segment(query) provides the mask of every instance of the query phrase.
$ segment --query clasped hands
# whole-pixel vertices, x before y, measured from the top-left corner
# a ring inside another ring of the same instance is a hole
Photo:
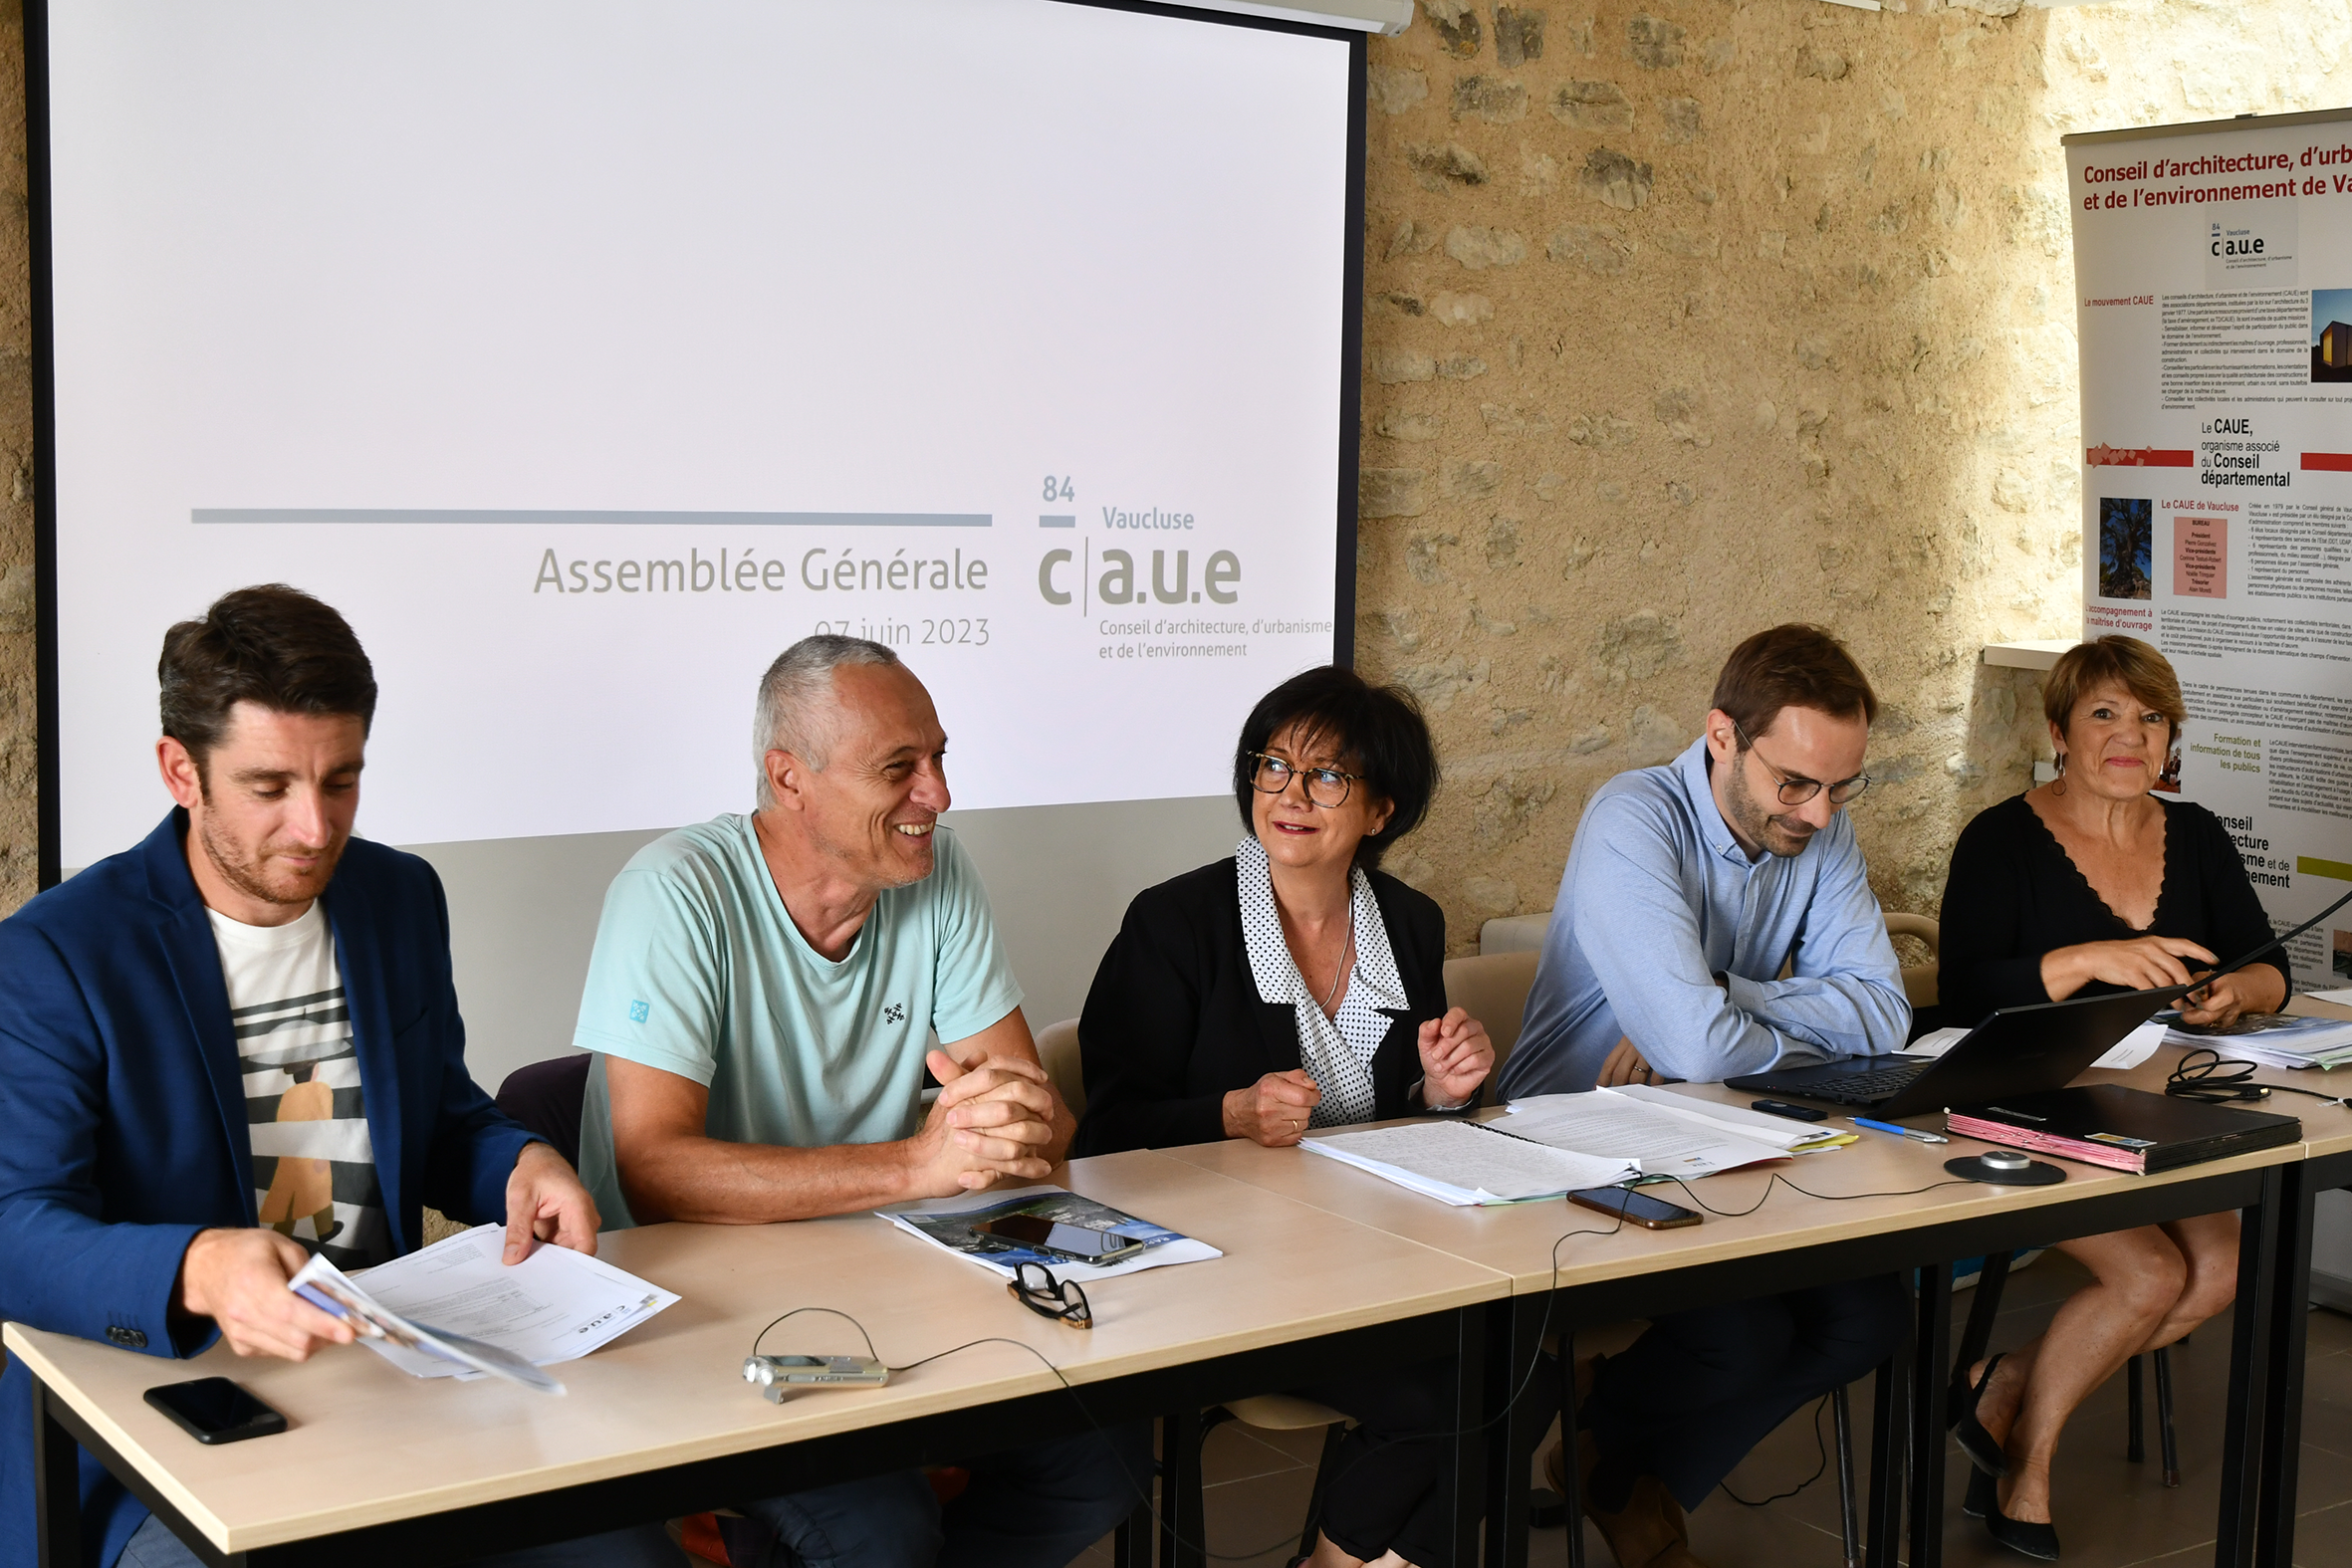
[[[932,1075],[942,1086],[919,1131],[906,1145],[918,1191],[924,1196],[942,1197],[987,1188],[1003,1177],[1042,1178],[1053,1168],[1042,1152],[1054,1139],[1056,1097],[1043,1066],[1019,1056],[989,1055],[972,1064],[960,1063],[943,1050],[933,1049],[925,1058]]]
[[[355,1333],[346,1320],[321,1310],[288,1289],[289,1282],[310,1258],[302,1244],[267,1227],[199,1231],[184,1252],[173,1302],[178,1314],[213,1319],[232,1350],[241,1357],[272,1356],[301,1363],[323,1345],[352,1343]],[[571,1166],[548,1145],[534,1141],[523,1148],[507,1184],[504,1263],[517,1264],[544,1240],[594,1255],[600,1220],[594,1203]]]
[[[1430,1107],[1451,1109],[1472,1098],[1492,1070],[1495,1052],[1484,1025],[1457,1007],[1440,1018],[1424,1020],[1419,1027],[1417,1046],[1423,1072],[1423,1104]],[[1224,1095],[1221,1118],[1226,1137],[1247,1139],[1268,1147],[1289,1147],[1300,1141],[1322,1096],[1318,1083],[1302,1068],[1263,1075],[1256,1083]]]

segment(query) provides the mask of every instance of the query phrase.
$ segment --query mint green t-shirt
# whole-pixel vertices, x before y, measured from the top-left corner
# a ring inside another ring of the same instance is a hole
[[[984,889],[950,828],[935,830],[934,872],[919,883],[884,891],[841,962],[829,962],[812,948],[789,917],[760,850],[750,817],[731,814],[671,832],[633,855],[606,893],[582,1002],[575,1045],[594,1053],[583,1117],[581,1171],[608,1230],[634,1225],[617,1182],[602,1057],[617,1056],[691,1078],[710,1089],[705,1132],[727,1141],[801,1147],[886,1142],[917,1130],[928,1035],[951,1042],[976,1034],[1011,1013],[1024,999],[998,943]]]

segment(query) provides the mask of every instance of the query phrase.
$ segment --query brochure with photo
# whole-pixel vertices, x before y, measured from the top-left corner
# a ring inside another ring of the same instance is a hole
[[[1084,1283],[1155,1267],[1220,1257],[1223,1252],[1206,1243],[1058,1187],[1047,1186],[938,1199],[876,1212],[905,1232],[1011,1278],[1019,1264],[1032,1261]],[[988,1232],[982,1227],[1010,1216],[1027,1216],[1053,1227],[1066,1227],[1141,1243],[1142,1248],[1099,1263],[1047,1245],[1025,1245]]]

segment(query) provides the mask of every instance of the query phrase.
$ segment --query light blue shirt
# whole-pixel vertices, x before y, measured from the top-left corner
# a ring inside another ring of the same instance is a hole
[[[883,891],[843,959],[831,962],[810,947],[784,907],[748,816],[730,815],[671,832],[638,852],[615,878],[604,901],[575,1035],[576,1046],[594,1053],[582,1120],[581,1173],[608,1230],[633,1225],[616,1177],[603,1058],[614,1055],[690,1078],[709,1088],[706,1134],[733,1142],[808,1147],[893,1141],[916,1131],[929,1035],[951,1043],[978,1033],[1010,1014],[1024,999],[997,940],[984,888],[951,829],[936,828],[933,872],[920,882]]]
[[[1625,1036],[1661,1075],[1689,1081],[1716,1081],[1780,1065],[1899,1050],[1911,1021],[1898,964],[1848,815],[1838,810],[1797,855],[1749,857],[1729,828],[1710,790],[1708,747],[1702,738],[1671,764],[1620,774],[1594,793],[1576,830],[1519,1040],[1501,1078],[1504,1098],[1591,1089],[1607,1053]]]

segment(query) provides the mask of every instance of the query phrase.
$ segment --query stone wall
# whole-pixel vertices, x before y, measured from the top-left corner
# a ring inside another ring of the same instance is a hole
[[[1847,638],[1887,705],[1871,746],[1872,789],[1855,816],[1887,906],[1934,913],[1952,838],[1971,813],[2025,785],[2042,739],[2036,680],[1977,662],[1986,641],[2071,635],[2079,624],[2078,408],[2063,131],[2341,104],[2352,21],[2342,0],[2238,6],[2142,0],[2051,12],[2000,0],[1867,12],[1810,0],[1683,0],[1507,6],[1424,0],[1413,28],[1371,52],[1358,662],[1419,692],[1440,733],[1450,783],[1431,822],[1393,862],[1446,905],[1454,950],[1468,951],[1484,918],[1548,908],[1583,801],[1612,773],[1672,757],[1696,735],[1721,658],[1746,634],[1777,620],[1815,619]]]
[[[1451,778],[1431,820],[1394,864],[1445,902],[1459,950],[1489,915],[1547,907],[1582,800],[1611,772],[1671,756],[1695,733],[1719,659],[1745,633],[1775,619],[1813,617],[1847,636],[1890,706],[1872,750],[1876,786],[1856,814],[1889,906],[1933,911],[1951,837],[1968,814],[2023,784],[2037,742],[2032,685],[1976,663],[1985,640],[2068,634],[2077,624],[2076,408],[2062,131],[2318,107],[2346,100],[2347,0],[2132,0],[2050,13],[1999,0],[1869,13],[1809,0],[1692,0],[1504,6],[1428,0],[1406,35],[1371,46],[1359,662],[1422,693],[1438,727]],[[0,0],[0,911],[33,892],[36,844],[29,345],[20,12]]]

